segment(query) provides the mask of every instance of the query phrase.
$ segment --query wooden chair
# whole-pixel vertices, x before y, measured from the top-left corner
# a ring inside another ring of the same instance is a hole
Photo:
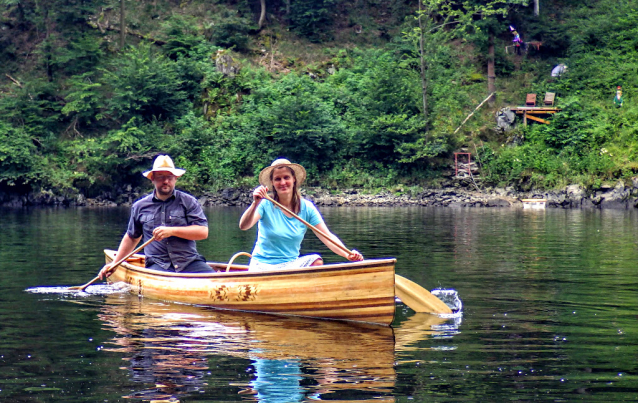
[[[526,95],[526,105],[524,106],[531,107],[535,107],[536,105],[536,95],[535,93],[531,93]]]
[[[555,97],[555,93],[551,92],[547,92],[545,93],[544,104],[546,106],[552,106],[554,105]]]

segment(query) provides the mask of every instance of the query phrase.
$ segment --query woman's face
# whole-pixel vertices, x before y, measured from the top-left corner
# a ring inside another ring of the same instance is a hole
[[[272,179],[273,186],[278,194],[287,193],[292,192],[295,184],[296,180],[293,173],[291,169],[287,167],[281,167],[273,170]]]

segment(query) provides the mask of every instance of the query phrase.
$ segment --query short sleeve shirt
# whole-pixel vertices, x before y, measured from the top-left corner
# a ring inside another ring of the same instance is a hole
[[[257,240],[251,257],[262,263],[273,264],[286,263],[299,257],[301,243],[307,230],[307,226],[294,217],[288,217],[277,207],[267,200],[263,200],[257,208],[257,212],[261,217],[258,223],[258,231]],[[300,211],[298,215],[307,222],[314,226],[324,222],[319,212],[312,202],[302,199]]]
[[[195,225],[208,226],[207,220],[199,203],[193,196],[175,189],[173,195],[165,201],[156,198],[154,192],[135,202],[132,207],[127,232],[129,237],[136,239],[143,235],[144,242],[150,239],[155,228],[161,226],[184,226]],[[163,240],[152,242],[144,248],[146,256],[147,266],[154,262],[159,265],[166,270],[172,265],[178,273],[199,257],[194,241],[172,236]]]

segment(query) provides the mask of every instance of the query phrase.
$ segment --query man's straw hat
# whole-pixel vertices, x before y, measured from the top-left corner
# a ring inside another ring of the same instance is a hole
[[[271,172],[276,168],[287,167],[291,168],[294,172],[296,179],[298,188],[305,181],[306,177],[306,171],[303,166],[295,163],[291,163],[288,159],[281,158],[274,161],[269,167],[265,168],[260,172],[259,177],[259,182],[260,184],[269,188],[269,190],[272,190],[272,183],[270,179]]]
[[[158,171],[165,171],[170,172],[177,177],[182,176],[186,171],[183,169],[176,168],[171,158],[167,155],[158,155],[155,160],[153,166],[152,170],[147,171],[142,174],[145,177],[152,180],[152,173]]]

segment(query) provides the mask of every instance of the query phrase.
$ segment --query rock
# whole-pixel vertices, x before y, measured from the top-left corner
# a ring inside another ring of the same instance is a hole
[[[85,206],[87,203],[85,196],[82,194],[78,194],[75,199],[75,204],[78,206]]]
[[[501,198],[495,198],[487,201],[485,205],[487,207],[510,207],[511,205],[509,201]]]

